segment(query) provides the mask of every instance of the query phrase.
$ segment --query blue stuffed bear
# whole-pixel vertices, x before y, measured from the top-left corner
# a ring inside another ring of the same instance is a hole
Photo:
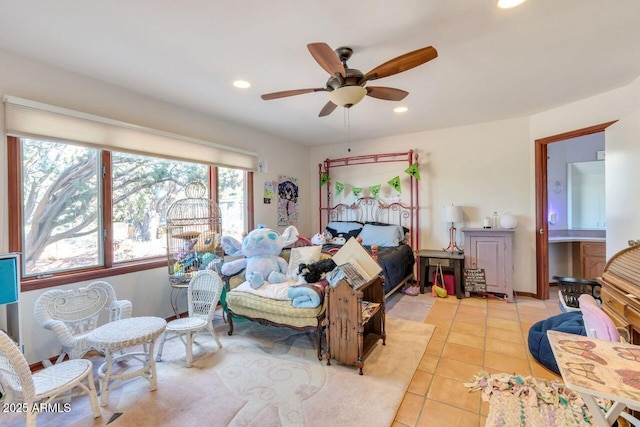
[[[241,243],[236,239],[230,236],[223,236],[220,243],[226,254],[233,256],[244,254],[244,258],[225,263],[221,269],[221,273],[227,276],[233,275],[245,269],[246,279],[254,289],[261,287],[265,281],[272,283],[280,283],[286,279],[285,274],[289,264],[279,255],[283,248],[296,242],[298,238],[298,232],[295,226],[288,226],[281,236],[277,231],[266,228],[257,228],[250,232]]]

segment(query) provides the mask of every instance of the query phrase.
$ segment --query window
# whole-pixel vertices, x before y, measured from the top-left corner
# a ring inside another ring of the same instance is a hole
[[[222,219],[222,234],[234,237],[240,241],[243,239],[242,233],[246,230],[245,223],[245,172],[241,170],[221,167],[218,170],[218,203],[221,211]]]
[[[69,143],[9,137],[9,157],[16,160],[16,167],[10,167],[10,193],[20,196],[20,202],[10,209],[10,229],[18,236],[10,239],[10,250],[22,253],[23,290],[27,290],[166,265],[166,240],[163,231],[168,207],[177,200],[185,197],[184,188],[190,182],[197,181],[218,186],[212,197],[218,197],[223,217],[223,233],[240,238],[249,226],[247,211],[248,205],[247,172],[238,169],[218,167],[99,149]]]
[[[22,169],[23,253],[23,273],[25,277],[103,265],[101,258],[102,251],[99,179],[99,152],[94,149],[59,143],[23,139],[21,146]]]

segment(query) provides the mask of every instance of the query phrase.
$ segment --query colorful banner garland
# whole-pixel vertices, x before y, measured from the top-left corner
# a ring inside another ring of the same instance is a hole
[[[401,193],[401,185],[400,178],[401,177],[397,176],[386,182],[399,193]]]
[[[363,188],[359,187],[352,187],[348,184],[339,182],[335,182],[335,195],[337,196],[343,193],[348,186],[351,187],[354,196],[357,200],[362,194]],[[404,171],[416,180],[421,180],[418,163],[414,163]],[[402,193],[401,182],[400,176],[396,176],[386,182],[399,193]],[[381,190],[381,185],[379,184],[368,187],[372,197],[376,199],[380,196]],[[331,180],[329,176],[326,172],[322,172],[320,178],[320,187],[330,182]]]
[[[369,187],[369,191],[370,191],[372,196],[374,199],[378,199],[380,194],[381,189],[381,185],[379,184],[372,186]]]
[[[418,165],[418,163],[413,163],[410,167],[405,170],[405,172],[413,177],[418,180],[420,180],[420,175]]]
[[[321,187],[326,184],[330,181],[330,179],[327,173],[323,172],[321,175],[320,182],[319,186]]]

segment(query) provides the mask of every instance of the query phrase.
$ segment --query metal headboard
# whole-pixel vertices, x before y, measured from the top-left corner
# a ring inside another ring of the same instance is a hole
[[[410,180],[410,197],[409,204],[397,203],[387,204],[378,199],[371,197],[361,197],[351,205],[341,204],[330,206],[331,200],[331,188],[330,183],[320,188],[319,203],[319,232],[323,232],[329,221],[337,221],[379,222],[389,224],[400,225],[408,229],[410,234],[410,245],[414,251],[419,249],[419,225],[418,190],[417,179],[412,176]],[[412,150],[405,153],[392,153],[334,159],[328,159],[319,165],[319,180],[324,172],[329,176],[330,169],[334,167],[387,162],[404,162],[410,165],[417,161],[417,155]],[[324,194],[323,198],[323,187],[326,187]]]

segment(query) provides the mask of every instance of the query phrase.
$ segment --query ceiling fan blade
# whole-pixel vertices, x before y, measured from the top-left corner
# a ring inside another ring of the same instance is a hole
[[[262,100],[268,100],[298,95],[308,93],[316,92],[321,91],[325,91],[325,88],[315,88],[311,89],[304,89],[290,90],[270,93],[261,95]]]
[[[405,98],[409,93],[406,91],[399,89],[387,87],[367,86],[367,95],[379,99],[393,101],[399,101]]]
[[[338,74],[344,77],[345,73],[344,67],[333,49],[325,43],[320,42],[318,43],[311,43],[307,45],[310,52],[313,57],[320,66],[332,76]]]
[[[322,109],[319,114],[319,117],[323,117],[328,115],[332,113],[337,107],[337,105],[330,101],[329,100]]]
[[[403,72],[415,67],[423,64],[437,57],[437,50],[431,46],[427,47],[410,52],[395,58],[380,65],[366,74],[366,80],[372,80],[390,76],[396,74]]]

